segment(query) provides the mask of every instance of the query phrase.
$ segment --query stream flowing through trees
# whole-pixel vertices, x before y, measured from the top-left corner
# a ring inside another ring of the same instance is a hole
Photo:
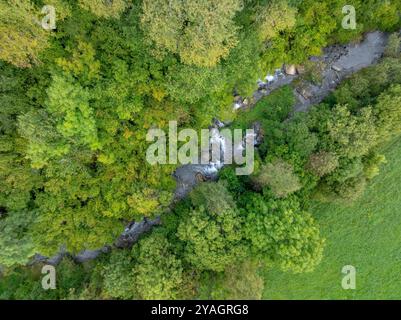
[[[294,86],[293,91],[297,101],[294,108],[294,112],[307,111],[310,106],[320,102],[335,89],[343,79],[364,68],[377,63],[382,56],[388,40],[388,34],[378,31],[367,33],[362,42],[345,45],[336,45],[325,48],[322,55],[318,57],[311,57],[310,60],[322,64],[321,80],[319,84],[303,81],[303,86]],[[137,241],[140,235],[151,230],[153,226],[160,224],[160,217],[153,219],[146,218],[137,222],[133,221],[126,228],[113,245],[105,246],[96,250],[84,250],[74,256],[63,250],[53,257],[48,258],[36,253],[32,263],[41,262],[55,265],[59,263],[65,255],[71,256],[75,261],[80,263],[97,258],[101,254],[109,251],[113,246],[119,248],[129,247]],[[204,164],[189,164],[178,167],[174,173],[174,177],[177,183],[175,194],[175,202],[186,196],[199,181],[215,179],[219,169],[225,164],[220,160],[214,163]],[[236,97],[233,108],[236,110],[250,107],[274,90],[291,83],[298,78],[299,74],[287,74],[284,68],[276,70],[275,75],[267,75],[264,81],[258,80],[258,88],[251,98]],[[216,119],[211,128],[214,133],[210,139],[220,140],[224,144],[218,130],[224,125]]]

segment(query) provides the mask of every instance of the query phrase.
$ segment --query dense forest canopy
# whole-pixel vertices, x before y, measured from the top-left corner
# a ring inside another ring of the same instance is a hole
[[[224,298],[260,298],[263,282],[258,274],[260,268],[277,268],[291,272],[311,271],[322,259],[325,240],[320,235],[318,225],[308,210],[310,200],[349,202],[362,193],[367,183],[376,175],[385,159],[379,152],[380,146],[401,134],[401,79],[400,36],[396,33],[401,27],[401,2],[376,0],[224,0],[220,1],[138,0],[0,0],[0,264],[6,277],[0,281],[0,298],[108,298],[131,299]],[[283,87],[254,106],[263,131],[264,138],[256,156],[256,171],[250,176],[238,177],[231,165],[220,171],[220,181],[202,183],[180,202],[174,202],[175,181],[172,175],[177,165],[150,165],[146,160],[146,134],[150,128],[168,129],[169,120],[177,121],[180,128],[206,129],[214,118],[250,128],[254,121],[237,121],[249,116],[232,110],[233,93],[247,98],[256,88],[256,80],[286,64],[306,64],[310,56],[321,55],[323,47],[361,40],[365,32],[374,30],[393,33],[381,62],[354,75],[321,103],[306,113],[292,114],[294,98],[288,87]],[[162,216],[162,224],[141,238],[132,248],[112,250],[87,268],[65,258],[61,264],[59,289],[42,293],[36,269],[23,267],[38,253],[51,257],[62,248],[72,254],[112,244],[129,222]],[[356,30],[344,30],[342,26],[344,5],[353,5],[358,13]],[[56,30],[45,30],[41,25],[43,5],[55,6]]]

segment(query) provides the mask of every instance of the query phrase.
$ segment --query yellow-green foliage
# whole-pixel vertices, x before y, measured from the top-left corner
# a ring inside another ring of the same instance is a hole
[[[237,44],[237,28],[233,20],[235,13],[241,9],[241,2],[238,0],[227,0],[208,2],[196,0],[181,1],[177,0],[168,1],[160,0],[144,0],[142,8],[143,12],[141,19],[142,26],[145,33],[149,35],[150,39],[161,49],[165,49],[179,55],[183,63],[200,66],[211,67],[217,64],[221,58],[225,58],[233,47]]]
[[[290,6],[286,0],[281,0],[277,1],[272,1],[266,6],[261,7],[258,12],[255,20],[258,25],[258,29],[259,35],[263,41],[268,40],[277,36],[278,36],[279,32],[291,29],[295,26],[296,20],[297,9]]]
[[[79,0],[79,5],[84,9],[90,11],[95,15],[102,18],[118,18],[123,11],[128,7],[129,0]]]
[[[48,39],[50,32],[42,28],[39,17],[40,11],[32,5],[30,1],[24,0],[8,0],[0,2],[0,58],[19,67],[30,67],[39,62],[39,53],[48,46]]]

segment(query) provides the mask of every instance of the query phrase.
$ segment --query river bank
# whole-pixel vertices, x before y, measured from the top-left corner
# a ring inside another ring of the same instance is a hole
[[[277,69],[274,75],[267,75],[264,83],[260,78],[257,82],[258,88],[253,94],[251,98],[235,97],[233,108],[235,112],[240,112],[251,107],[263,98],[267,96],[275,90],[287,85],[293,84],[293,93],[296,98],[296,103],[294,107],[294,112],[307,111],[310,106],[319,103],[334,90],[344,79],[360,70],[378,62],[382,56],[386,46],[388,38],[388,34],[378,31],[367,33],[362,42],[345,45],[336,45],[323,49],[323,54],[320,56],[311,57],[310,61],[322,65],[321,78],[318,84],[302,79],[302,73],[290,74],[286,73],[287,66]],[[176,200],[184,198],[200,180],[206,180],[214,179],[217,175],[217,171],[213,165],[209,165],[189,164],[178,168],[174,174],[177,184],[175,195]],[[301,79],[298,84],[294,84],[296,79]],[[220,127],[214,123],[214,128],[218,129]],[[291,69],[296,70],[295,66]]]

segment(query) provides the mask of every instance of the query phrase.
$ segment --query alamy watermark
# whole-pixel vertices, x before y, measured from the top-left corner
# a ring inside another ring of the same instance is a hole
[[[344,265],[342,269],[342,273],[345,274],[345,275],[342,280],[341,284],[343,289],[346,290],[355,290],[356,288],[356,269],[354,266],[350,265]]]
[[[342,9],[342,13],[346,15],[343,19],[342,22],[342,26],[344,29],[351,30],[355,30],[356,28],[356,11],[354,6],[350,5],[345,5]]]
[[[50,265],[44,265],[42,268],[41,273],[45,275],[42,279],[41,283],[44,290],[55,289],[56,289],[56,270],[54,266]]]
[[[50,5],[46,5],[41,8],[41,13],[45,15],[42,19],[41,24],[42,28],[46,30],[56,30],[56,10],[54,6]],[[345,15],[342,21],[342,27],[345,29],[350,30],[348,29],[355,30],[356,28],[356,10],[354,6],[350,5],[344,5],[341,12]]]
[[[42,19],[41,21],[41,25],[43,29],[48,30],[55,30],[56,28],[56,10],[54,6],[50,5],[46,5],[42,7],[41,12],[41,13],[45,15]]]

